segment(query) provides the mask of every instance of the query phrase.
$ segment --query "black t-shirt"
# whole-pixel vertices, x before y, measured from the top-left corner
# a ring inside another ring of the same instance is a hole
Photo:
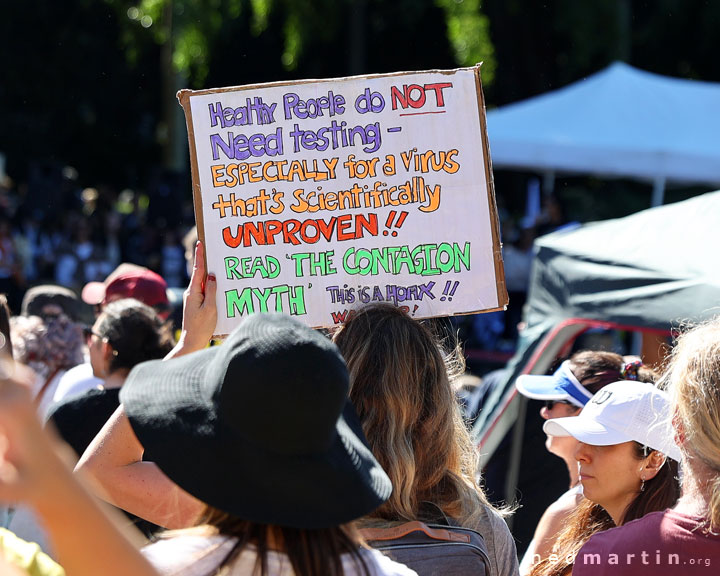
[[[48,420],[53,423],[63,440],[73,448],[79,458],[110,417],[119,406],[119,396],[120,388],[112,388],[110,389],[92,389],[81,394],[72,396],[61,401],[52,408],[49,414]]]
[[[80,457],[120,404],[119,397],[120,387],[109,389],[92,389],[83,393],[66,398],[54,406],[49,413],[48,421],[53,424],[64,441],[72,447],[76,453]],[[157,526],[125,511],[126,515],[132,522],[146,537],[151,539],[161,529]]]

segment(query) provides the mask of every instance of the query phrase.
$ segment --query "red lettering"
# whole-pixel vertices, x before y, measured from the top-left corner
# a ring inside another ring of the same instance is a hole
[[[342,312],[331,312],[334,324],[344,323],[348,314],[348,313],[347,309]]]
[[[330,242],[334,239],[338,241],[345,241],[364,237],[365,233],[374,236],[378,235],[378,216],[372,213],[367,215],[358,214],[354,215],[346,214],[328,219],[310,219],[302,221],[291,219],[285,221],[277,220],[270,220],[262,222],[247,222],[238,225],[234,235],[230,226],[222,229],[222,237],[225,244],[230,248],[249,247],[253,245],[274,245],[278,235],[282,234],[282,240],[285,244],[296,245],[303,243],[314,244],[323,238]]]
[[[398,100],[403,109],[406,109],[408,105],[407,99],[404,93],[403,93],[395,86],[391,86],[391,94],[392,108],[393,110],[397,109]],[[405,90],[407,87],[405,85]]]
[[[409,106],[413,108],[421,108],[425,105],[428,92],[434,92],[436,103],[438,107],[445,107],[443,89],[453,87],[452,83],[435,83],[422,86],[417,84],[403,85],[402,91],[396,86],[391,86],[391,97],[392,109],[396,110],[399,106],[406,110]]]
[[[237,234],[234,236],[232,235],[230,227],[224,228],[222,232],[223,240],[227,246],[232,248],[236,248],[240,245],[241,241],[241,235],[242,225],[237,225]]]
[[[300,241],[297,239],[296,235],[300,230],[300,221],[296,219],[290,219],[284,223],[283,230],[283,239],[286,244],[289,243],[293,245],[299,245]]]
[[[320,238],[320,231],[319,233],[317,222],[312,220],[307,220],[302,223],[301,227],[300,232],[301,237],[305,243],[312,244],[316,243]],[[312,237],[308,235],[308,228],[312,226],[314,228],[316,235]]]
[[[338,223],[338,227],[337,238],[340,241],[354,239],[355,235],[353,232],[347,232],[351,225],[351,215],[346,214],[337,218]]]
[[[332,233],[335,226],[335,222],[336,218],[332,217],[330,220],[330,224],[321,219],[317,221],[318,227],[321,233],[326,240],[330,241],[332,238]],[[351,217],[348,214],[347,217]]]
[[[262,245],[266,243],[263,224],[259,222],[256,223],[248,222],[243,225],[244,231],[243,239],[245,247],[251,244],[250,237],[259,245]]]
[[[444,107],[444,98],[442,90],[453,86],[452,83],[436,83],[434,84],[425,84],[424,88],[426,92],[430,90],[435,91],[436,102],[438,107]]]
[[[271,245],[275,243],[275,236],[281,232],[283,228],[283,223],[278,220],[270,220],[265,223],[265,232],[267,239],[267,244],[271,244]]]
[[[356,230],[354,236],[356,238],[364,238],[364,231],[366,231],[372,236],[378,236],[378,221],[377,214],[370,213],[367,218],[361,214],[356,215]]]
[[[405,87],[406,93],[406,97],[411,107],[416,108],[420,108],[424,106],[426,99],[424,88],[416,84]],[[413,91],[418,91],[420,95],[417,99],[413,99],[412,96]]]

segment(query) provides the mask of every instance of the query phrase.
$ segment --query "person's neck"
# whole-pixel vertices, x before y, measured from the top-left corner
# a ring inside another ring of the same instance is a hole
[[[120,388],[124,383],[126,379],[128,374],[128,370],[116,370],[107,376],[104,381],[102,385],[102,389],[113,389]]]
[[[610,516],[616,526],[620,526],[623,524],[625,513],[636,494],[629,494],[625,499],[609,504],[600,504]]]
[[[696,462],[691,463],[686,460],[683,460],[682,494],[673,510],[692,516],[707,517],[710,506],[710,500],[712,492],[711,488],[712,483],[715,479],[715,475],[710,472]]]

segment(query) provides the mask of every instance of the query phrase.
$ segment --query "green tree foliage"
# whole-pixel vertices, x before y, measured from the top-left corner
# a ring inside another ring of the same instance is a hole
[[[8,170],[24,179],[30,161],[74,165],[88,182],[102,177],[123,186],[143,181],[162,158],[162,125],[170,108],[177,109],[169,68],[181,74],[182,82],[193,89],[274,81],[464,66],[483,61],[483,80],[488,106],[505,104],[566,85],[622,58],[635,66],[657,73],[720,82],[715,55],[720,52],[720,37],[712,28],[720,19],[720,3],[703,0],[582,0],[303,0],[75,0],[71,2],[36,0],[29,2],[3,2],[0,20],[0,151],[8,156]]]
[[[491,85],[494,79],[496,64],[494,50],[490,37],[490,24],[488,19],[482,11],[480,0],[437,0],[437,4],[445,11],[448,30],[448,37],[452,45],[457,64],[464,66],[471,66],[479,62],[483,62],[482,75],[484,84]]]
[[[217,39],[231,29],[237,46],[242,46],[249,36],[256,39],[267,34],[280,40],[279,63],[283,72],[291,77],[305,68],[317,68],[308,59],[314,56],[320,46],[325,52],[337,47],[341,54],[366,49],[366,61],[375,61],[375,47],[386,44],[375,40],[379,36],[392,36],[394,44],[407,45],[405,38],[424,33],[431,37],[430,48],[439,43],[445,44],[439,52],[444,56],[450,52],[451,58],[445,58],[444,67],[467,66],[484,61],[484,82],[491,83],[495,65],[493,49],[489,37],[489,22],[482,12],[480,0],[438,0],[434,2],[415,0],[397,0],[393,2],[365,0],[206,0],[202,2],[191,0],[105,0],[115,11],[119,20],[123,22],[122,43],[131,64],[140,59],[149,35],[159,45],[172,44],[172,61],[175,69],[188,79],[191,86],[197,88],[204,86],[214,62],[219,59]],[[358,46],[348,45],[347,29],[358,28],[357,19],[361,19]]]

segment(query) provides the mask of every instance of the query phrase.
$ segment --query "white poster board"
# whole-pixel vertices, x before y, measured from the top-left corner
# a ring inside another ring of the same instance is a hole
[[[281,312],[294,315],[314,328],[339,325],[353,309],[365,303],[383,301],[404,307],[415,318],[444,316],[502,309],[507,304],[479,72],[477,68],[248,86],[178,93],[188,124],[196,217],[199,235],[206,247],[208,270],[218,276],[218,335],[228,334],[243,317],[255,312]]]

